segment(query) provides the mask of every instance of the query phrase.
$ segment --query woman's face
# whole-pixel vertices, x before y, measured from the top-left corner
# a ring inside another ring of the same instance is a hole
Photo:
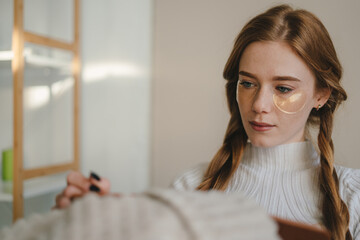
[[[304,141],[305,126],[312,108],[316,108],[326,102],[327,98],[315,91],[315,76],[302,59],[292,50],[290,46],[283,42],[263,41],[265,42],[255,42],[249,45],[244,51],[240,61],[239,70],[239,80],[237,86],[237,100],[243,124],[250,141],[256,146],[269,147],[294,142]]]

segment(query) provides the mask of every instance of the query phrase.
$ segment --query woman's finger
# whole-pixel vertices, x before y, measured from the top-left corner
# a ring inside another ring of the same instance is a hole
[[[56,197],[56,205],[52,208],[60,209],[65,208],[71,204],[71,200],[67,197],[62,194],[58,194]]]
[[[80,172],[73,171],[69,173],[67,177],[67,184],[70,185],[68,186],[73,185],[79,188],[83,191],[85,192],[89,191],[90,184],[89,179],[84,177]]]
[[[90,176],[90,180],[91,186],[90,187],[92,191],[99,193],[101,195],[105,195],[109,193],[110,193],[110,181],[108,179],[101,177],[100,180],[96,180],[95,178],[91,177]]]
[[[87,192],[85,192],[81,189],[73,185],[69,185],[68,188],[67,186],[63,192],[63,194],[66,198],[67,197],[71,200],[76,197],[79,197],[85,194]]]

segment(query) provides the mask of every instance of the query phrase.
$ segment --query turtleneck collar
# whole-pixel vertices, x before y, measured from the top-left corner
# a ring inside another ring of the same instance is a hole
[[[266,169],[289,170],[298,170],[307,169],[319,164],[318,154],[312,145],[310,141],[303,141],[305,142],[300,142],[285,144],[267,148],[263,147],[258,147],[254,146],[250,143],[247,144],[241,164],[246,165],[250,167],[262,168]]]

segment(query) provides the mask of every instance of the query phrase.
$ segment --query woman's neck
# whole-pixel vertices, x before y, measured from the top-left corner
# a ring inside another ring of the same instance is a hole
[[[241,162],[246,165],[254,167],[274,169],[283,170],[296,170],[307,169],[312,167],[318,164],[318,155],[316,151],[309,140],[304,142],[300,142],[285,144],[267,148],[254,146],[250,143],[247,144],[242,161]]]

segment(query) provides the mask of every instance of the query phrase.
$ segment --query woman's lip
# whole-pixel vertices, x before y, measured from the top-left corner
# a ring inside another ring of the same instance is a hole
[[[262,122],[250,121],[250,123],[254,125],[266,127],[266,126],[270,127],[275,126],[267,123]]]
[[[272,125],[267,123],[252,121],[249,122],[252,128],[257,131],[266,131],[270,130],[274,127],[276,126],[274,125]]]

